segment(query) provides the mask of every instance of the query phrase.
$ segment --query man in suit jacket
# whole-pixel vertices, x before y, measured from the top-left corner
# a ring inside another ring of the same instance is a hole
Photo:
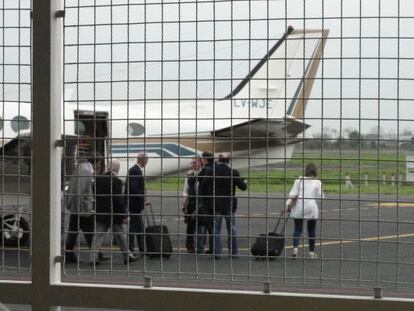
[[[94,170],[92,163],[95,163],[94,159],[92,154],[82,153],[79,156],[78,164],[73,174],[70,178],[68,190],[66,198],[66,207],[71,211],[69,222],[69,226],[65,246],[65,263],[77,263],[78,259],[74,251],[73,252],[76,243],[79,231],[82,230],[83,232],[89,248],[91,248],[93,227],[93,189],[92,189]]]
[[[205,253],[213,253],[213,233],[214,227],[213,204],[213,185],[214,163],[214,158],[213,154],[206,152],[202,152],[202,159],[203,167],[198,175],[198,183],[197,194],[198,198],[197,207],[196,222],[197,228],[196,251],[200,254],[204,253],[204,246],[207,233],[210,235],[209,242],[209,250]]]
[[[123,254],[124,258],[124,263],[132,262],[136,260],[132,253],[129,251],[125,234],[123,228],[123,224],[127,222],[128,218],[126,209],[123,201],[122,182],[117,176],[120,168],[120,162],[116,159],[111,159],[108,170],[104,175],[97,176],[95,181],[96,195],[96,214],[95,233],[91,248],[90,259],[91,265],[95,265],[100,264],[98,253],[103,243],[107,232],[111,227],[118,246]]]
[[[215,168],[214,185],[215,201],[214,199],[215,225],[215,254],[216,258],[222,255],[221,229],[223,217],[225,221],[228,235],[228,247],[230,255],[235,258],[238,254],[237,233],[236,230],[234,213],[237,206],[237,198],[235,198],[236,187],[244,191],[247,189],[247,183],[240,177],[240,173],[229,166],[230,159],[228,154],[223,154],[219,156],[219,161]]]
[[[238,200],[236,196],[236,190],[237,188],[243,191],[245,191],[247,188],[247,183],[245,179],[241,178],[239,171],[235,169],[232,169],[233,186],[233,190],[232,195],[233,195],[232,200],[232,212],[233,214],[236,212],[238,204]]]
[[[136,237],[139,250],[141,255],[145,253],[144,244],[144,225],[142,216],[142,212],[145,206],[145,186],[144,169],[148,162],[148,156],[142,152],[138,154],[136,165],[135,164],[129,169],[125,187],[126,200],[126,204],[129,214],[129,250],[134,253],[135,239]]]
[[[184,219],[187,226],[186,231],[186,244],[187,252],[194,253],[195,249],[194,236],[196,228],[196,221],[195,212],[197,208],[197,180],[198,174],[202,166],[201,159],[196,157],[191,160],[191,169],[187,173],[185,179],[183,195],[184,199],[183,205]]]

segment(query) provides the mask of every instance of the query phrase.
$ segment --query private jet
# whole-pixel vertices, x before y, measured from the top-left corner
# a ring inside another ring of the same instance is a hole
[[[127,169],[135,162],[138,153],[145,152],[150,159],[144,173],[148,177],[157,177],[180,172],[189,168],[191,158],[199,156],[202,152],[207,151],[217,155],[224,152],[231,154],[233,168],[245,168],[282,162],[290,158],[295,144],[304,140],[304,132],[309,126],[305,121],[305,113],[310,95],[322,57],[329,31],[325,29],[299,30],[289,27],[283,35],[227,96],[213,100],[166,100],[160,101],[148,100],[126,104],[93,102],[88,104],[74,100],[65,100],[63,112],[65,142],[62,154],[65,176],[71,175],[79,150],[95,151],[101,156],[100,161],[104,162],[114,157],[121,161],[120,177],[126,177]],[[2,243],[8,246],[24,245],[29,239],[29,225],[26,217],[30,214],[31,162],[31,141],[30,137],[31,103],[3,103],[0,108],[2,117],[0,121],[3,143],[0,151],[1,177],[4,182],[0,195],[3,213],[2,228]]]

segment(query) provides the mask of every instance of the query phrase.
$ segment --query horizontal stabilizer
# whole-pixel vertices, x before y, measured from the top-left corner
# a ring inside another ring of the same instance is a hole
[[[311,126],[299,120],[292,118],[262,118],[258,119],[255,119],[232,126],[223,128],[212,132],[213,135],[217,137],[234,137],[257,138],[277,138],[279,139],[296,137],[299,134],[306,130],[306,129]]]

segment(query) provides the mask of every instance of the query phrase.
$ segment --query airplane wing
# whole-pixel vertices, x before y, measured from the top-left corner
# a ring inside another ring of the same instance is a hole
[[[269,138],[280,139],[282,140],[288,138],[294,138],[308,128],[311,126],[297,119],[287,117],[285,118],[265,118],[255,119],[234,125],[235,126],[226,127],[212,132],[213,135],[217,137],[247,138],[251,139],[260,138],[258,139]]]

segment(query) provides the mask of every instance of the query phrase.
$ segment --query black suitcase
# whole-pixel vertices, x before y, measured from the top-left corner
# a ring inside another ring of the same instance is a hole
[[[285,221],[283,221],[282,229],[280,233],[277,233],[277,230],[281,221],[284,217],[284,211],[282,211],[274,230],[267,234],[261,234],[257,237],[255,242],[251,248],[251,252],[256,260],[265,259],[269,259],[271,260],[281,255],[283,251],[285,244]]]
[[[151,203],[150,202],[147,206],[145,214],[147,219],[148,225],[145,229],[145,244],[146,249],[145,254],[150,258],[158,258],[162,256],[164,258],[169,258],[173,252],[171,240],[169,235],[168,228],[164,225],[156,225]],[[150,222],[147,210],[149,209],[152,216],[152,223]]]

